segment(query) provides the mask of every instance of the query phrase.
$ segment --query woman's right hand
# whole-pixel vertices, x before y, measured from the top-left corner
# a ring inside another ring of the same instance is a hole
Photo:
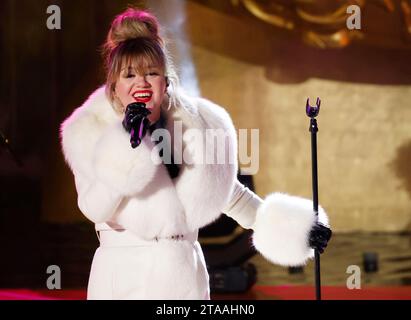
[[[150,123],[147,117],[151,112],[146,108],[144,103],[135,102],[128,105],[125,112],[125,116],[122,122],[124,129],[131,134],[130,141],[132,148],[136,148],[141,142],[147,131],[147,129]]]

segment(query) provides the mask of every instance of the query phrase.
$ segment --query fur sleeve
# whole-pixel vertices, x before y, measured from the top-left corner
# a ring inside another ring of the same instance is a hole
[[[91,220],[97,223],[105,221],[112,216],[120,201],[123,197],[141,191],[151,180],[158,166],[154,163],[159,155],[154,153],[154,160],[150,157],[151,153],[152,143],[147,136],[136,150],[131,148],[128,133],[121,127],[121,119],[115,115],[109,102],[105,95],[104,87],[95,91],[82,106],[78,108],[62,123],[60,130],[62,150],[66,161],[74,174],[78,198],[78,204],[81,211]]]
[[[253,237],[253,243],[256,249],[266,258],[274,263],[285,266],[296,266],[305,264],[307,260],[313,257],[315,251],[308,244],[309,233],[317,220],[313,210],[313,205],[311,200],[279,193],[274,193],[266,197],[263,204],[258,208],[255,223],[253,227],[254,232]],[[319,212],[318,221],[328,226],[328,218],[324,210],[319,205]]]
[[[88,179],[84,177],[79,173],[74,174],[76,190],[77,190],[78,199],[77,203],[80,210],[88,219],[95,223],[99,223],[106,222],[112,219],[123,198],[123,196],[102,182],[96,179]]]
[[[143,190],[149,182],[153,180],[155,174],[161,161],[159,157],[158,152],[151,140],[151,136],[148,134],[143,138],[142,142],[138,147],[134,149],[130,146],[129,135],[123,128],[121,123],[117,123],[106,129],[96,144],[93,162],[97,178],[111,187],[121,194],[127,196],[131,196]]]

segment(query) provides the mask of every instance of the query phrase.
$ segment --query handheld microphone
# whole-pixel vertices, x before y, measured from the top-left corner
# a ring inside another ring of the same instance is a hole
[[[127,106],[123,123],[124,128],[130,133],[130,142],[133,149],[139,146],[142,140],[145,135],[150,124],[150,122],[147,117],[152,113],[146,107],[145,103],[139,102],[133,102]]]

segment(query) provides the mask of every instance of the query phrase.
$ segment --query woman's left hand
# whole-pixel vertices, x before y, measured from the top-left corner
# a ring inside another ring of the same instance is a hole
[[[332,235],[332,230],[322,224],[317,222],[317,224],[312,228],[310,233],[309,236],[309,243],[310,247],[315,249],[319,251],[320,254],[323,253]]]

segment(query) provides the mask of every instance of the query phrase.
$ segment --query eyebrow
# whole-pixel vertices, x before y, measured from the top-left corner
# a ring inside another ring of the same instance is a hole
[[[121,69],[121,72],[127,69],[127,71],[131,71],[136,69],[136,68],[132,66],[127,66],[129,67],[125,67]],[[145,68],[150,69],[161,68],[158,66],[154,65],[150,65]]]
[[[125,67],[120,70],[121,72],[125,71],[129,71],[135,68],[132,67],[130,66],[126,67]]]

